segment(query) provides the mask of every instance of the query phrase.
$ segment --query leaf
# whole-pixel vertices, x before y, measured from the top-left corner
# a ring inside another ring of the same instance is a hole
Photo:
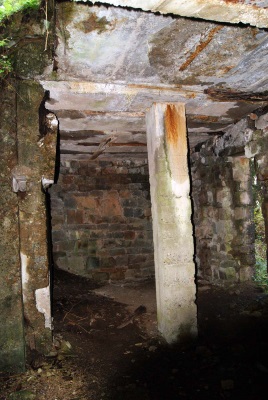
[[[26,9],[33,8],[31,9],[37,8],[40,4],[40,0],[2,0],[2,3],[0,7],[0,22],[4,19],[9,17],[13,14],[21,10]]]

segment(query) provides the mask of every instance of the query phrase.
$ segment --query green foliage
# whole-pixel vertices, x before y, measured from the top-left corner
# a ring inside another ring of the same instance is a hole
[[[260,241],[265,243],[265,228],[264,219],[262,213],[261,205],[262,199],[260,198],[261,196],[261,192],[258,197],[260,197],[255,201],[254,212],[255,232],[255,239],[256,241]]]
[[[266,259],[265,259],[258,257],[256,259],[256,268],[255,273],[253,279],[257,284],[257,285],[262,287],[264,291],[268,293],[268,279],[267,266]]]
[[[0,78],[3,78],[7,75],[12,71],[12,66],[11,62],[8,58],[7,56],[0,56]]]
[[[2,78],[2,79],[9,74],[12,70],[12,65],[10,60],[6,54],[5,53],[5,49],[8,44],[8,39],[4,39],[0,40],[0,78]]]
[[[255,244],[256,266],[255,273],[253,279],[258,286],[262,287],[263,290],[268,293],[268,275],[267,271],[266,250],[265,229],[265,225],[261,207],[263,200],[263,192],[262,183],[258,182],[254,168],[252,168],[253,174],[253,189],[254,211],[255,235]]]
[[[0,0],[0,23],[6,18],[19,11],[26,9],[30,9],[37,8],[40,4],[40,0]]]
[[[1,30],[0,43],[0,81],[4,81],[8,74],[12,72],[12,64],[11,60],[10,53],[12,53],[11,47],[12,41],[6,37],[5,33],[5,29],[7,19],[17,12],[22,11],[32,10],[38,8],[40,5],[41,0],[0,0],[0,26]]]

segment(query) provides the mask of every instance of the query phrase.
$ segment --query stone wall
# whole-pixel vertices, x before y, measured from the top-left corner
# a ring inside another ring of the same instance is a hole
[[[151,276],[154,272],[150,193],[147,159],[138,161],[130,161],[74,160],[61,162],[59,182],[50,189],[54,262],[57,267],[85,276],[100,280],[134,278]]]
[[[199,281],[212,282],[226,281],[243,281],[251,278],[255,262],[254,245],[254,231],[253,210],[251,164],[250,159],[242,155],[232,156],[219,156],[215,154],[214,142],[210,140],[201,147],[200,151],[193,153],[191,157],[192,169],[192,194],[194,205],[194,215],[196,246],[196,257]]]

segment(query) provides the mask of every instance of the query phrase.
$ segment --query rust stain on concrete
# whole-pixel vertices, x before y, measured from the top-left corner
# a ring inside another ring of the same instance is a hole
[[[167,105],[165,117],[165,125],[166,135],[168,143],[175,145],[177,144],[178,140],[178,131],[179,119],[177,111],[175,107],[175,105]]]
[[[109,21],[104,17],[100,18],[95,14],[97,13],[91,13],[88,18],[88,19],[78,23],[75,25],[77,29],[81,29],[84,33],[89,33],[96,30],[99,35],[107,30],[109,25],[111,25]]]
[[[244,4],[242,5],[250,6],[254,9],[267,8],[267,6],[259,4],[260,5],[258,5],[256,0],[247,0],[249,1],[241,0],[223,0],[224,2],[228,4],[228,3],[237,4]]]
[[[206,115],[196,115],[192,114],[191,117],[192,119],[200,121],[211,122],[217,122],[219,121],[219,117],[210,116]]]
[[[190,55],[184,63],[180,66],[179,71],[184,71],[195,59],[208,45],[211,41],[217,32],[221,30],[223,27],[222,25],[218,25],[218,26],[210,30],[205,40],[202,40],[196,48]]]
[[[268,100],[268,91],[260,92],[256,93],[252,92],[243,92],[229,88],[215,87],[211,87],[209,88],[204,90],[204,93],[208,95],[211,99],[215,100],[224,101],[231,101],[238,100],[236,101],[258,102],[267,102]]]
[[[165,128],[167,143],[174,147],[178,147],[179,145],[180,150],[180,154],[187,154],[187,145],[185,127],[185,118],[184,105],[174,104],[169,104],[166,109],[165,118]]]
[[[242,0],[222,0],[226,3],[234,3],[235,4],[240,3],[244,3],[244,1]]]
[[[183,90],[182,87],[182,85],[178,85],[166,87],[162,86],[145,84],[128,84],[127,86],[128,88],[132,88],[140,90],[144,89],[149,90],[153,90],[164,91],[168,90],[169,91],[174,91]],[[190,94],[195,94],[193,93],[192,93]]]

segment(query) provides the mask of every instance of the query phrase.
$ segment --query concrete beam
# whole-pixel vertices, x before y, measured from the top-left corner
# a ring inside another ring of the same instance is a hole
[[[42,86],[50,93],[50,97],[46,104],[47,109],[57,114],[61,122],[61,130],[70,131],[97,129],[102,130],[144,130],[144,111],[150,108],[153,103],[171,103],[180,102],[185,104],[188,121],[188,130],[197,133],[221,131],[238,119],[243,117],[257,108],[262,102],[258,104],[238,100],[230,101],[215,101],[209,98],[200,87],[194,86],[140,85],[112,83],[97,83],[85,81],[41,81]],[[109,121],[110,129],[106,126]]]
[[[241,23],[248,24],[262,28],[268,28],[268,14],[267,7],[268,3],[264,1],[261,2],[257,0],[254,1],[248,0],[235,1],[227,0],[161,0],[102,0],[101,3],[105,3],[117,6],[136,8],[141,9],[146,11],[159,12],[162,14],[167,14],[171,13],[175,15],[197,18],[214,21],[224,22],[236,24]],[[96,1],[92,1],[94,4]]]
[[[196,288],[195,283],[195,267],[193,259],[194,255],[193,230],[191,219],[190,181],[187,160],[187,146],[185,108],[183,104],[158,104],[153,105],[146,116],[147,130],[147,139],[152,207],[155,265],[158,326],[159,330],[169,344],[197,335],[197,313],[195,301]]]

